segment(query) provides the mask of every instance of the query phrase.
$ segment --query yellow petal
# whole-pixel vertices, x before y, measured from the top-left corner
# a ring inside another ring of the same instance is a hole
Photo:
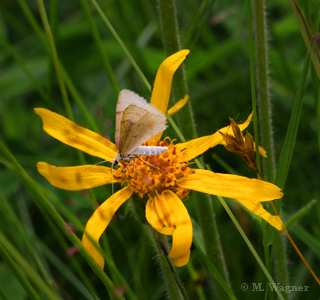
[[[182,50],[166,58],[162,63],[159,68],[156,76],[152,93],[151,98],[151,104],[158,108],[162,112],[166,115],[170,95],[173,76],[176,71],[181,64],[189,53],[189,50]],[[160,133],[155,136],[149,140],[151,142],[160,140],[162,133]]]
[[[129,187],[126,187],[114,194],[97,208],[89,220],[86,225],[85,232],[82,239],[82,243],[89,253],[99,266],[103,269],[104,265],[104,259],[99,249],[94,245],[99,242],[100,237],[105,230],[112,218],[114,214],[121,205],[123,203],[133,194]],[[94,243],[90,240],[96,241]]]
[[[172,227],[164,227],[164,223],[163,222],[159,216],[155,205],[155,199],[151,198],[152,199],[149,199],[146,205],[146,218],[152,227],[159,232],[163,234],[170,235],[172,235],[175,229]]]
[[[193,231],[191,220],[187,210],[181,200],[176,194],[169,190],[166,190],[160,195],[148,200],[146,208],[146,218],[153,228],[163,234],[172,235],[172,247],[168,257],[173,258],[175,266],[183,266],[189,261],[190,253],[190,248],[192,243]]]
[[[43,176],[54,186],[62,189],[75,191],[87,189],[103,185],[112,183],[112,173],[110,168],[103,166],[91,165],[87,165],[72,167],[58,167],[48,164],[45,162],[38,162],[37,166],[39,173]]]
[[[247,201],[260,202],[282,198],[283,194],[280,189],[274,184],[256,179],[251,179],[246,177],[234,175],[216,173],[207,170],[195,169],[193,174],[185,176],[178,184],[180,187],[197,191],[229,198],[239,199]]]
[[[260,146],[259,147],[259,151],[260,155],[261,155],[266,158],[267,156],[266,150]]]
[[[181,50],[165,59],[160,66],[157,72],[152,93],[151,100],[151,104],[158,108],[162,113],[166,114],[168,104],[169,100],[173,75],[189,53],[189,50]]]
[[[182,161],[189,161],[200,155],[209,149],[221,143],[222,139],[221,133],[217,132],[215,134],[208,136],[204,136],[184,143],[180,143],[176,145],[178,151],[183,151],[182,154]]]
[[[190,249],[185,255],[174,259],[174,265],[177,267],[181,267],[187,264],[189,260],[190,256]]]
[[[184,143],[177,144],[176,146],[179,151],[185,150],[182,152],[183,156],[183,161],[188,161],[200,155],[206,151],[210,148],[214,147],[219,144],[223,144],[224,140],[220,132],[233,134],[229,126],[217,130],[217,132],[212,135],[208,136],[201,137]],[[253,114],[252,112],[248,118],[243,124],[238,124],[241,131],[248,127],[251,121]]]
[[[158,215],[165,227],[173,227],[173,229],[176,222],[175,216],[167,200],[162,197],[164,196],[154,197],[155,208],[158,214]]]
[[[43,128],[48,134],[62,142],[68,145],[83,151],[89,154],[103,159],[109,161],[114,159],[117,155],[117,149],[115,145],[111,142],[105,138],[98,134],[92,131],[78,125],[66,118],[49,110],[41,108],[34,108],[35,112],[42,118],[43,122]]]
[[[172,236],[172,247],[170,252],[169,257],[175,260],[187,256],[190,249],[192,243],[193,231],[191,220],[188,212],[186,208],[181,200],[176,194],[169,190],[165,190],[158,198],[167,203],[171,209],[171,213],[174,217],[174,224],[172,224],[175,229]],[[184,259],[185,264],[189,261]]]
[[[174,106],[169,109],[167,113],[171,116],[178,112],[182,107],[184,107],[187,102],[189,98],[188,94],[187,96],[186,94],[185,97],[177,102]]]
[[[249,210],[253,213],[260,217],[273,226],[277,229],[280,230],[282,230],[282,225],[283,225],[282,221],[280,217],[275,215],[271,215],[269,212],[264,209],[261,203],[254,202],[250,201],[242,200],[237,199],[238,203],[239,202]]]

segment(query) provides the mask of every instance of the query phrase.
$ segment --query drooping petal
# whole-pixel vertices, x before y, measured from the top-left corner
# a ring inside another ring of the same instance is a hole
[[[187,264],[190,258],[190,248],[187,253],[183,256],[175,258],[174,259],[174,265],[177,267],[181,267]]]
[[[243,200],[237,199],[238,203],[239,202],[249,210],[256,215],[260,217],[273,226],[277,229],[280,230],[282,230],[282,225],[283,225],[282,221],[280,217],[275,215],[271,215],[268,211],[264,209],[261,203],[257,202]]]
[[[231,132],[230,125],[220,129],[215,133],[213,135],[201,137],[184,143],[177,144],[176,146],[179,151],[185,150],[182,152],[183,156],[182,161],[188,161],[200,155],[206,151],[210,148],[217,146],[219,144],[225,143],[224,139],[220,132],[224,133]],[[243,124],[238,124],[241,131],[247,128],[251,121],[253,114],[252,112],[248,118]]]
[[[103,166],[91,165],[87,165],[71,167],[58,167],[48,164],[45,162],[38,162],[37,166],[39,173],[43,176],[54,186],[62,189],[75,191],[87,189],[103,185],[112,183],[112,172],[111,168]]]
[[[97,208],[89,220],[86,225],[84,234],[82,239],[82,243],[89,253],[99,266],[103,269],[104,265],[104,259],[99,249],[94,244],[99,242],[100,237],[105,230],[118,208],[133,194],[129,187],[126,187],[114,194]],[[95,242],[93,244],[92,240]]]
[[[146,217],[150,224],[158,231],[163,234],[172,235],[172,247],[168,257],[173,258],[175,266],[183,266],[188,262],[190,254],[190,249],[192,242],[193,231],[190,217],[186,208],[181,200],[176,194],[169,190],[163,191],[163,193],[148,201],[146,211]]]
[[[190,248],[192,243],[193,231],[191,220],[188,212],[186,208],[181,200],[176,194],[169,190],[162,192],[162,196],[163,196],[170,207],[175,217],[175,224],[172,225],[175,229],[172,238],[172,247],[168,257],[174,259],[174,266],[182,266],[183,261],[185,265],[188,261],[184,261],[188,258],[190,254]],[[176,263],[179,262],[179,265]]]
[[[187,96],[186,94],[185,97],[177,102],[177,103],[174,104],[174,106],[170,108],[167,112],[170,116],[174,115],[176,113],[182,108],[184,107],[187,102],[189,98],[188,94]]]
[[[229,198],[240,199],[246,201],[251,201],[255,203],[260,202],[268,201],[281,198],[283,195],[280,188],[273,184],[256,179],[251,179],[246,177],[228,174],[215,173],[211,171],[199,169],[195,169],[193,173],[186,176],[180,181],[177,183],[180,187],[205,193]]]
[[[176,221],[174,211],[173,213],[172,209],[169,204],[166,200],[163,195],[158,196],[160,197],[155,197],[154,201],[155,205],[155,208],[158,214],[158,215],[165,227],[170,228],[174,228]]]
[[[159,216],[155,205],[155,200],[156,199],[153,198],[149,199],[146,205],[146,218],[152,227],[159,232],[163,234],[170,235],[172,235],[175,229],[172,227],[164,227],[164,223],[163,222]]]
[[[189,50],[182,50],[165,59],[160,66],[157,72],[151,97],[151,104],[158,108],[162,113],[166,114],[170,95],[173,76],[176,71],[181,64],[189,53]],[[160,133],[155,136],[149,140],[151,142],[160,140],[162,133]]]
[[[108,161],[112,161],[117,155],[117,149],[115,145],[110,141],[98,134],[90,130],[80,126],[66,118],[58,114],[46,109],[40,108],[34,108],[35,112],[42,118],[43,122],[43,128],[48,134],[62,142],[68,145],[83,151],[89,154],[103,159]]]

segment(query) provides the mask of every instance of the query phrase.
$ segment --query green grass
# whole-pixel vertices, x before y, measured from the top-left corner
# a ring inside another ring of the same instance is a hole
[[[111,186],[105,186],[82,192],[70,192],[53,187],[37,172],[36,163],[41,160],[59,166],[71,166],[100,161],[55,140],[43,131],[41,120],[32,110],[36,107],[44,107],[72,119],[77,123],[114,140],[116,105],[119,91],[125,88],[137,92],[148,100],[158,67],[174,46],[163,46],[177,38],[173,35],[163,35],[162,28],[171,34],[172,23],[161,24],[165,19],[159,15],[158,2],[145,0],[91,1],[45,1],[45,11],[41,1],[16,0],[0,2],[0,279],[0,299],[20,300],[27,299],[161,299],[178,299],[177,284],[165,259],[152,238],[151,226],[139,224],[133,215],[130,200],[121,207],[105,232],[101,245],[107,255],[105,272],[97,268],[79,242],[85,225],[96,204],[105,201],[111,194]],[[271,134],[273,142],[263,132],[258,139],[272,148],[276,170],[272,171],[272,155],[261,160],[263,175],[283,189],[284,197],[278,207],[292,237],[318,276],[320,251],[319,158],[320,135],[319,64],[312,40],[299,14],[288,1],[271,0],[266,6],[268,55],[266,69],[269,79],[268,92],[271,104],[258,112],[272,120]],[[225,289],[232,299],[278,299],[279,295],[268,289],[268,282],[279,282],[283,285],[308,287],[308,291],[282,292],[283,299],[317,299],[319,287],[283,233],[277,234],[231,199],[206,198],[204,194],[191,194],[185,203],[194,223],[194,244],[189,265],[175,270],[185,290],[184,299],[221,299]],[[255,51],[255,26],[264,26],[254,20],[253,4],[239,1],[186,1],[176,1],[178,32],[182,49],[188,47],[191,51],[185,63],[186,82],[181,74],[177,76],[169,108],[180,96],[182,84],[186,84],[198,136],[208,135],[229,124],[229,117],[243,122],[252,110],[253,97],[259,102],[259,78],[256,71],[261,63]],[[212,262],[212,253],[206,253],[199,212],[200,201],[213,206],[228,276],[221,272],[220,266]],[[239,157],[218,146],[203,154],[203,161],[212,171],[224,173],[232,172],[252,178],[258,176]],[[301,11],[314,34],[318,32],[320,2],[313,0],[299,1]],[[190,116],[182,113],[173,118],[184,136],[189,139],[192,134]],[[253,136],[255,128],[267,128],[260,116],[248,129]],[[167,134],[173,138],[179,138],[170,125]],[[73,235],[65,228],[68,223],[73,229]],[[240,289],[245,282],[248,286],[247,292]],[[260,283],[263,291],[253,290]],[[238,221],[234,224],[230,211]]]

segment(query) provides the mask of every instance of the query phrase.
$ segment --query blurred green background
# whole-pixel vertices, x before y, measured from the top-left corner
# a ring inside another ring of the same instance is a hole
[[[53,187],[37,172],[36,163],[42,161],[59,166],[79,165],[77,150],[61,143],[43,132],[41,119],[32,111],[36,107],[43,107],[66,116],[66,112],[53,63],[48,52],[47,42],[36,1],[4,0],[0,5],[0,137],[12,154],[30,176],[51,193],[49,199],[68,224],[76,217],[84,226],[92,212],[88,192],[69,192]],[[252,111],[251,97],[247,5],[244,1],[216,1],[206,19],[204,13],[196,25],[196,29],[187,43],[191,25],[202,1],[176,1],[177,16],[182,47],[192,50],[184,64],[198,136],[208,135],[229,124],[229,117],[243,122]],[[99,132],[114,141],[115,111],[119,89],[130,89],[150,100],[150,93],[95,8],[85,1],[67,1],[45,1],[60,63],[72,85],[66,84],[75,120],[78,124]],[[94,288],[98,299],[109,299],[101,282],[79,254],[72,254],[73,246],[47,215],[35,203],[20,177],[5,163],[6,159],[0,156],[0,190],[0,230],[26,260],[41,274],[45,273],[59,292],[60,299],[94,299],[86,290],[69,256],[76,259]],[[284,142],[303,65],[307,51],[289,1],[281,0],[269,0],[267,4],[270,82],[276,159],[278,159]],[[303,100],[302,115],[282,204],[285,219],[319,197],[319,82],[311,65]],[[107,230],[109,245],[116,267],[133,290],[138,299],[165,299],[165,284],[157,269],[152,247],[147,243],[140,226],[130,213],[129,204],[124,204]],[[165,58],[156,1],[142,0],[98,1],[98,3],[148,80],[152,85],[159,65]],[[265,293],[250,290],[243,292],[240,287],[241,283],[266,282],[262,272],[219,202],[215,201],[214,206],[233,291],[238,299],[265,299]],[[319,203],[317,203],[288,230],[316,273],[319,269],[320,244],[319,239]],[[196,289],[201,286],[207,299],[213,299],[208,272],[196,249],[192,249],[192,266],[180,268],[179,272],[191,299],[201,299]],[[289,299],[318,299],[319,287],[288,242],[288,262],[290,285],[310,286],[309,292],[292,292]],[[219,146],[204,153],[204,160],[214,172],[230,172],[220,163],[221,159],[240,175],[251,177],[257,176],[241,159]],[[258,253],[263,257],[261,226],[233,200],[227,200]],[[0,287],[10,300],[30,299],[5,262],[0,260]],[[104,61],[94,40],[94,35],[83,3],[89,5],[95,30],[99,33],[103,52],[110,65],[117,87],[111,83]],[[303,0],[299,4],[311,27],[318,21],[319,1]],[[111,186],[94,188],[95,198],[100,204],[111,195]],[[80,97],[94,121],[96,129],[84,116],[74,96]],[[185,203],[192,218],[197,219],[192,196]],[[100,160],[85,155],[87,163],[96,163]],[[178,138],[170,127],[166,132],[170,137]],[[74,230],[78,237],[82,237],[82,230],[76,226]],[[36,25],[31,24],[26,11],[31,13]],[[37,260],[41,261],[43,270],[39,271]],[[253,135],[253,125],[248,129]],[[169,107],[179,99],[173,99]],[[40,293],[40,299],[48,298]],[[27,242],[20,235],[25,235]]]

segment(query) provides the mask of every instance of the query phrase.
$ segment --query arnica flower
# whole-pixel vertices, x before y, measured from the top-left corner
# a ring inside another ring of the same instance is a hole
[[[240,176],[215,173],[207,170],[190,168],[189,161],[200,155],[210,148],[226,142],[220,132],[230,134],[230,125],[221,129],[212,135],[195,139],[188,142],[175,144],[168,138],[161,141],[161,133],[148,140],[144,145],[157,145],[169,147],[167,151],[157,156],[141,156],[145,162],[135,159],[135,170],[132,162],[119,163],[119,168],[112,171],[110,167],[95,165],[88,165],[72,167],[56,167],[43,162],[38,163],[38,170],[53,186],[68,190],[83,190],[106,184],[111,184],[115,181],[125,186],[100,205],[93,214],[87,223],[82,241],[83,245],[102,269],[104,265],[104,259],[97,245],[100,237],[105,230],[118,208],[133,195],[135,200],[145,205],[145,215],[147,220],[155,230],[166,235],[172,235],[172,245],[169,255],[174,261],[174,266],[184,266],[189,260],[193,234],[192,223],[188,212],[183,203],[187,198],[190,190],[236,199],[249,210],[281,231],[282,222],[278,216],[273,216],[264,209],[261,202],[277,199],[283,196],[279,188],[273,184],[256,179],[252,179]],[[34,110],[43,119],[43,128],[48,134],[64,143],[107,161],[111,161],[117,156],[118,150],[114,144],[100,135],[78,125],[62,116],[42,108],[38,108]],[[188,54],[190,50],[181,50],[166,59],[161,65],[157,73],[151,98],[151,103],[165,114],[167,110],[173,75]],[[252,117],[252,113],[245,122],[239,125],[241,132],[248,126]]]

